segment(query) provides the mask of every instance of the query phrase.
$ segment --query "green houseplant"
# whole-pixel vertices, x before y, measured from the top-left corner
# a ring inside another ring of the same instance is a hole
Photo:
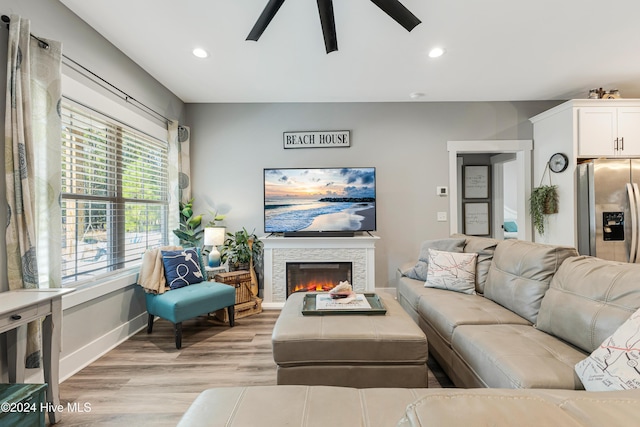
[[[251,259],[259,256],[262,250],[263,242],[259,240],[252,230],[250,234],[243,226],[243,229],[234,233],[230,232],[226,233],[226,238],[220,249],[222,262],[228,262],[229,271],[240,270],[248,270]]]
[[[541,186],[534,188],[530,197],[530,212],[533,224],[538,233],[542,235],[545,231],[545,225],[546,215],[552,214],[558,212],[558,189],[557,185],[541,185]]]
[[[200,247],[204,231],[202,227],[202,215],[195,215],[193,211],[193,204],[194,200],[193,198],[186,202],[187,203],[180,202],[180,223],[178,229],[173,230],[173,233],[179,238],[181,246],[187,246]]]

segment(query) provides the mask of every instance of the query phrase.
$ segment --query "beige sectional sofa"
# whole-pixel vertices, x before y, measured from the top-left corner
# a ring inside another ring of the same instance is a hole
[[[429,247],[457,252],[477,253],[476,278],[472,294],[425,287],[419,276],[428,270],[422,260],[400,269],[398,281],[398,301],[427,335],[429,351],[460,389],[359,388],[306,385],[212,388],[201,393],[182,418],[180,426],[381,426],[451,426],[455,425],[528,426],[562,425],[571,426],[633,425],[640,419],[640,389],[620,391],[586,392],[574,369],[575,363],[584,359],[640,307],[640,266],[612,262],[578,256],[574,248],[550,246],[512,240],[504,241],[465,236],[454,236],[450,239],[425,242],[420,258],[425,257]]]
[[[546,245],[515,240],[500,241],[479,237],[455,236],[443,241],[424,242],[423,248],[458,242],[457,250],[480,253],[483,258],[478,260],[475,295],[424,287],[424,281],[413,278],[416,268],[408,266],[400,270],[397,288],[399,302],[412,316],[427,335],[430,355],[435,358],[457,387],[584,389],[574,369],[575,364],[584,359],[640,307],[640,266],[608,261],[578,255],[574,248]]]
[[[640,418],[640,390],[592,393],[584,391],[523,389],[517,390],[495,389],[415,389],[377,388],[361,389],[342,387],[279,385],[280,386],[223,387],[208,389],[199,395],[179,423],[178,427],[280,427],[284,426],[307,427],[418,427],[435,426],[439,427],[476,426],[509,427],[541,427],[552,426],[571,427],[634,426]]]

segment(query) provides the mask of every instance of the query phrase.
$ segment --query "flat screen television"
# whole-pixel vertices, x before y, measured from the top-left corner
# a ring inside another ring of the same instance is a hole
[[[284,233],[291,236],[296,233],[311,234],[321,232],[345,232],[349,233],[375,231],[376,227],[376,172],[374,167],[351,167],[347,168],[316,168],[264,169],[264,215],[265,233]]]

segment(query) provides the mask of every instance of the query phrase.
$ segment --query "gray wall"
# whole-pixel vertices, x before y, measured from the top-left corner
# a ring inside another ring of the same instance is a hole
[[[448,185],[448,165],[447,140],[532,139],[532,126],[528,118],[557,104],[557,102],[507,102],[479,103],[380,103],[302,104],[186,104],[187,122],[192,128],[191,162],[196,211],[206,213],[211,207],[227,214],[226,225],[232,231],[245,227],[263,233],[263,167],[376,166],[377,170],[377,235],[381,237],[376,250],[376,287],[392,286],[397,266],[416,258],[421,242],[426,239],[444,237],[449,234],[449,222],[436,222],[437,211],[448,211],[449,199],[436,196],[436,186]],[[338,130],[351,129],[351,148],[282,149],[282,131]]]
[[[17,14],[31,21],[31,32],[36,36],[58,40],[63,43],[63,53],[155,110],[172,119],[184,119],[184,103],[112,45],[59,2],[50,0],[2,0],[0,14]],[[118,335],[130,332],[131,319],[138,319],[145,310],[143,294],[138,286],[133,285],[72,308],[64,311],[63,347],[63,358],[82,349],[91,343],[110,333]],[[1,112],[4,108],[6,73],[5,61],[1,59],[6,55],[7,29],[1,28],[0,35],[0,94],[2,101]],[[4,233],[0,233],[0,291],[7,290],[6,280],[1,279],[6,276]],[[63,73],[76,78],[79,76],[63,65]],[[0,212],[0,223],[6,223],[6,209],[2,208]],[[6,380],[6,362],[2,359],[2,373]],[[4,133],[4,113],[0,122],[0,132]],[[4,162],[0,162],[0,176],[4,175]],[[4,199],[4,183],[0,190],[0,198]],[[134,111],[140,110],[128,106]]]

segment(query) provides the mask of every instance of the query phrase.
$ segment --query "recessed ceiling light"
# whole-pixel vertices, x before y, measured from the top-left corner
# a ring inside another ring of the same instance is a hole
[[[425,96],[425,94],[420,92],[414,92],[409,95],[411,99],[417,99],[421,98]]]
[[[204,58],[208,57],[208,52],[201,48],[194,48],[192,52],[194,56],[198,57],[199,58]]]
[[[433,58],[437,58],[441,56],[445,53],[445,50],[443,48],[437,47],[432,49],[431,49],[428,54],[429,57]]]

